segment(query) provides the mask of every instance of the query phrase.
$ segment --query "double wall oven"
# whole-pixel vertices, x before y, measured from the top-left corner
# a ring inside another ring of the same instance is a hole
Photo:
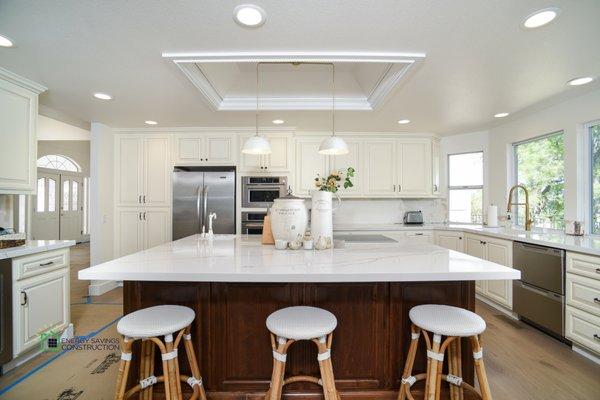
[[[242,215],[241,222],[242,234],[262,234],[263,224],[264,218],[267,214],[267,209],[273,205],[274,200],[285,195],[287,187],[287,178],[283,176],[268,177],[266,176],[244,176],[242,179]]]

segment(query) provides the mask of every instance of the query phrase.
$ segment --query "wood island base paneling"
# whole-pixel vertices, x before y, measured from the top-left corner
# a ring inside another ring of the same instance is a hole
[[[129,313],[142,308],[163,304],[185,305],[195,310],[196,318],[193,324],[192,333],[204,383],[209,399],[238,400],[263,398],[268,388],[272,367],[272,352],[265,320],[270,313],[280,308],[297,305],[311,305],[327,309],[336,315],[339,323],[334,333],[332,356],[336,385],[343,399],[396,399],[405,357],[410,340],[410,323],[408,312],[415,305],[429,303],[452,305],[475,311],[475,290],[473,281],[453,282],[346,283],[222,283],[127,281],[124,285],[124,312]],[[308,342],[293,345],[288,355],[286,374],[301,375],[318,375],[317,353],[314,345]],[[309,383],[294,383],[284,387],[284,399],[322,399],[320,387]],[[464,380],[473,385],[474,376],[470,345],[466,339],[462,341]],[[424,371],[426,363],[424,346],[422,342],[413,371]],[[134,361],[130,378],[138,377],[137,365]],[[188,374],[186,360],[180,360],[183,374]],[[155,391],[158,396],[163,392],[161,385],[156,385]],[[139,360],[139,348],[134,348],[134,359]],[[414,391],[416,396],[420,390],[417,383]],[[185,358],[185,352],[179,351],[180,357]]]

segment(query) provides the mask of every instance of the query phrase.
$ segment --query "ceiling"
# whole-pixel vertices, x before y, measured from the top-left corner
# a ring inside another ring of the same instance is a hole
[[[397,53],[426,55],[393,88],[380,104],[372,110],[341,110],[336,113],[336,126],[339,131],[430,132],[446,135],[488,128],[501,122],[493,118],[494,113],[511,112],[505,121],[549,101],[599,88],[598,82],[586,87],[573,88],[565,85],[566,80],[583,75],[600,76],[600,26],[600,0],[455,0],[451,1],[393,0],[364,1],[360,0],[297,1],[289,0],[234,1],[224,0],[200,1],[129,0],[125,2],[96,0],[66,0],[59,3],[28,0],[0,0],[0,34],[10,37],[17,46],[13,48],[0,48],[0,66],[45,85],[50,89],[39,98],[44,113],[71,123],[101,122],[114,127],[143,127],[145,119],[157,120],[161,126],[253,126],[255,111],[218,111],[172,60],[162,57],[163,53],[223,54],[264,52],[325,53]],[[225,91],[224,97],[249,97],[255,78],[252,63],[215,66],[210,74]],[[324,98],[330,87],[317,88],[316,81],[331,84],[321,72],[294,82],[290,72],[280,71],[282,86],[275,76],[268,78],[267,94],[289,97],[311,95]],[[261,110],[260,124],[271,125],[272,118],[284,119],[287,125],[306,130],[322,130],[330,128],[330,110],[283,110]],[[348,65],[339,67],[340,93],[358,96],[365,94],[377,75],[377,65]],[[244,29],[233,22],[232,13],[236,5],[250,2],[261,6],[267,13],[267,22],[258,29]],[[539,29],[526,30],[520,26],[525,17],[534,11],[552,6],[562,10],[556,21]],[[92,98],[91,92],[109,92],[115,99],[106,103]],[[406,118],[413,122],[406,125],[397,125],[397,120]],[[359,80],[356,72],[362,68],[367,70]],[[312,87],[297,83],[312,82]]]

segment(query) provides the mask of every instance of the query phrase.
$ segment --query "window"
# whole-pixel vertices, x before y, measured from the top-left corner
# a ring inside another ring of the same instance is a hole
[[[590,171],[591,175],[590,180],[590,195],[591,234],[600,234],[600,121],[595,122],[587,125],[590,139],[590,162],[591,160]]]
[[[60,170],[76,172],[80,171],[79,165],[72,160],[64,156],[58,155],[45,155],[47,156],[40,157],[37,161],[37,166],[40,167]]]
[[[448,156],[448,179],[449,185],[448,189],[449,205],[449,221],[456,223],[464,223],[481,224],[483,220],[483,152],[471,152],[473,153],[453,154]]]
[[[564,229],[564,136],[562,131],[553,134],[514,144],[515,176],[515,182],[524,185],[529,191],[530,210],[534,226],[546,228]],[[515,206],[516,212],[516,224],[524,226],[524,206]],[[519,191],[514,199],[518,202],[524,201],[522,191]]]
[[[37,200],[36,211],[39,212],[44,212],[45,210],[45,179],[43,178],[38,178],[37,183]]]
[[[62,204],[62,210],[65,211],[69,211],[69,202],[70,194],[69,196],[70,188],[70,180],[67,180],[63,181],[63,188],[62,197],[63,195]]]

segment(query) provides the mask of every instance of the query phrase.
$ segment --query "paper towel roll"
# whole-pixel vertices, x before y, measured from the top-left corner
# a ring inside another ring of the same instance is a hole
[[[490,227],[498,227],[498,207],[495,205],[489,205],[487,211],[487,226]]]

